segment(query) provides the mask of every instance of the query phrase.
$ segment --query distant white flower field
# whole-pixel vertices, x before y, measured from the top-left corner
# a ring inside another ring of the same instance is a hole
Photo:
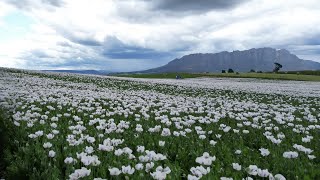
[[[138,79],[76,75],[0,69],[0,105],[6,108],[10,116],[6,123],[14,127],[15,131],[13,146],[19,147],[13,156],[9,158],[13,164],[8,173],[17,173],[26,172],[25,176],[37,179],[45,178],[54,179],[199,179],[255,179],[260,178],[279,179],[320,179],[320,83],[311,82],[256,80],[252,79],[190,79],[178,80]]]

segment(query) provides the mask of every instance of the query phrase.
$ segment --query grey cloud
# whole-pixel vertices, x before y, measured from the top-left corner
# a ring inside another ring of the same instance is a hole
[[[172,52],[161,52],[153,50],[153,49],[136,46],[130,45],[128,45],[121,41],[116,37],[110,36],[109,36],[105,38],[105,39],[103,47],[102,55],[113,59],[162,59],[171,55],[172,55]]]
[[[35,57],[30,57],[24,61],[24,66],[33,69],[38,69],[42,70],[49,69],[81,69],[86,70],[91,69],[100,70],[104,70],[116,72],[135,71],[158,67],[167,63],[167,61],[161,60],[155,61],[148,59],[119,59],[115,60],[104,58],[106,59],[85,59],[81,60],[73,59],[54,59],[56,58],[43,59]]]
[[[37,49],[35,49],[21,56],[20,59],[24,59],[24,66],[28,67],[32,67],[35,69],[61,68],[76,67],[87,67],[87,68],[96,64],[95,61],[88,59],[77,59],[75,55],[73,58],[53,57],[47,54],[45,50]]]
[[[38,1],[26,0],[6,0],[4,1],[20,9],[25,9],[25,10],[37,8],[37,7],[40,3],[40,6],[44,5],[49,6],[56,7],[60,7],[64,4],[62,0],[42,0]]]
[[[58,69],[62,68],[71,69],[79,69],[83,68],[84,69],[89,69],[92,67],[98,68],[97,67],[99,66],[94,66],[94,64],[93,62],[88,60],[84,61],[79,61],[75,59],[66,59],[62,61],[60,60],[62,59],[48,59],[44,60],[37,58],[29,58],[28,61],[25,61],[25,66],[27,67],[31,67],[35,69],[39,69],[43,70],[48,69]]]
[[[73,38],[75,39],[70,39],[72,42],[83,45],[88,46],[99,46],[101,45],[100,42],[96,41],[97,40],[86,38],[88,39],[84,38],[77,38],[79,39]]]
[[[52,5],[52,6],[61,7],[63,4],[62,0],[40,0],[44,3],[46,3]]]
[[[39,58],[51,58],[51,56],[46,53],[46,52],[38,50],[34,50],[30,52],[33,53],[31,54]]]
[[[304,43],[306,45],[320,45],[320,33],[316,34],[314,34],[310,35],[305,38]]]
[[[312,55],[316,54],[319,55],[320,53],[320,45],[297,45],[293,46],[289,46],[288,49],[289,49],[296,53],[296,54],[303,55]]]
[[[44,51],[39,49],[35,49],[33,50],[32,50],[28,52],[21,56],[23,57],[20,58],[25,59],[43,59],[52,58],[52,56],[51,56]]]
[[[305,60],[311,60],[315,61],[320,62],[320,45],[306,45],[300,44],[302,45],[296,45],[288,46],[287,49],[291,52],[296,55],[300,58],[304,59]]]
[[[98,41],[96,40],[91,36],[93,35],[88,33],[82,32],[81,31],[82,35],[83,36],[79,36],[75,34],[72,30],[57,26],[54,26],[57,32],[65,38],[74,43],[86,46],[99,46],[102,44]],[[70,44],[63,43],[61,44],[58,45],[65,46],[70,46]],[[76,28],[74,31],[78,31]]]
[[[66,42],[58,42],[57,45],[63,47],[72,47],[72,45],[70,43]]]
[[[123,0],[116,3],[116,7],[118,8],[118,14],[122,17],[124,21],[135,22],[154,22],[160,19],[164,20],[171,17],[183,17],[192,15],[196,14],[200,14],[215,10],[215,11],[219,11],[228,10],[233,8],[239,5],[247,2],[252,0],[135,0],[135,6],[130,5],[132,0]],[[143,6],[145,8],[139,8]]]
[[[240,4],[249,1],[247,0],[160,0],[150,1],[146,0],[149,2],[153,4],[153,8],[158,10],[175,11],[199,11],[203,12],[213,10],[218,10],[229,9],[234,7]]]

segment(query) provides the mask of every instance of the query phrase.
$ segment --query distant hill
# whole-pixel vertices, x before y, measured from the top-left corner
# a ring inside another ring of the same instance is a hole
[[[98,70],[43,70],[41,71],[50,72],[63,72],[68,73],[83,74],[87,74],[102,75],[106,75],[110,73],[110,71]]]
[[[218,53],[194,54],[186,55],[181,58],[172,60],[172,61],[165,65],[157,68],[151,69],[144,71],[140,71],[140,73],[152,73],[175,72],[221,72],[221,70],[227,70],[231,67],[234,71],[241,72],[247,72],[253,69],[256,71],[272,71],[274,67],[275,62],[279,63],[283,65],[282,71],[314,70],[320,70],[320,63],[308,60],[303,60],[299,58],[295,55],[284,49],[278,50],[271,48],[266,47],[266,48],[249,49],[249,50],[229,52],[225,51]]]

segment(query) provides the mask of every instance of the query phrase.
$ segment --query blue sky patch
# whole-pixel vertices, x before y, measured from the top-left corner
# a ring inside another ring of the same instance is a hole
[[[3,17],[1,21],[3,22],[0,29],[0,43],[5,43],[14,40],[19,40],[25,38],[28,33],[30,32],[32,24],[34,24],[34,20],[32,18],[25,15],[21,12],[17,11],[15,11]]]

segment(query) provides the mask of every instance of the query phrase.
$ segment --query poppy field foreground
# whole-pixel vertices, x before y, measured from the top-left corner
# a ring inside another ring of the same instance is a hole
[[[279,180],[290,179],[320,179],[320,82],[279,81],[250,79],[206,78],[182,79],[151,79],[86,75],[78,75],[63,73],[46,73],[35,71],[26,71],[0,68],[0,105],[3,109],[1,114],[1,169],[0,178],[11,179],[181,179],[200,179],[275,179]]]

